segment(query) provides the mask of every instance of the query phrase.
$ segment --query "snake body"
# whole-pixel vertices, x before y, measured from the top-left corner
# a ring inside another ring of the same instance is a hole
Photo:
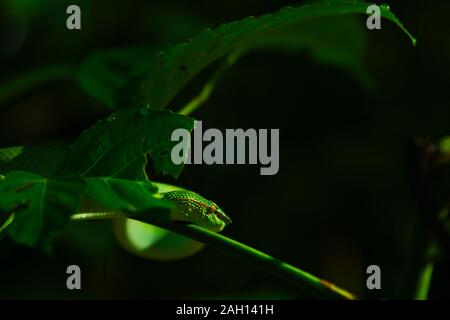
[[[155,182],[151,183],[158,188],[158,193],[153,196],[172,202],[176,206],[170,211],[169,220],[192,223],[200,226],[215,232],[219,232],[232,222],[231,218],[215,203],[192,191],[178,187],[166,184]],[[110,211],[100,206],[90,203],[81,205],[81,211],[71,216],[71,220],[93,220],[120,217],[124,217],[123,213]]]
[[[71,216],[71,220],[89,220],[108,219],[112,218],[114,229],[117,239],[124,249],[133,254],[147,259],[160,260],[175,260],[190,256],[203,248],[203,244],[168,231],[165,231],[155,226],[134,220],[132,215],[127,218],[120,212],[113,212],[107,209],[90,204],[86,205],[82,205],[80,212]],[[169,216],[169,220],[191,223],[195,224],[214,232],[219,232],[223,230],[225,226],[231,223],[231,220],[218,205],[194,192],[179,187],[161,183],[153,182],[151,183],[158,188],[158,193],[153,196],[172,202],[174,206],[170,212]]]

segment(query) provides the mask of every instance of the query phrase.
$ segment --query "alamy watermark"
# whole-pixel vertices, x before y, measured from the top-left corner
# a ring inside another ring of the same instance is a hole
[[[371,5],[367,8],[366,12],[369,16],[366,21],[366,25],[369,30],[373,30],[375,29],[380,30],[381,28],[381,7],[380,7],[376,5]],[[384,8],[388,9],[390,8],[385,6]]]
[[[201,121],[196,121],[193,133],[193,148],[191,148],[191,134],[187,129],[181,128],[174,130],[171,136],[171,141],[179,142],[172,148],[171,155],[171,159],[174,164],[205,164],[209,165],[216,164],[225,165],[242,164],[261,164],[260,175],[274,175],[278,173],[279,167],[279,129],[249,129],[245,130],[241,129],[225,129],[225,135],[218,129],[212,128],[208,129],[203,132],[203,126]],[[203,147],[203,142],[209,142],[204,148]],[[269,134],[270,136],[270,152],[269,149]]]
[[[71,5],[67,7],[66,12],[66,13],[70,15],[67,17],[66,23],[66,27],[70,30],[80,30],[81,28],[81,10],[79,6],[77,5]]]
[[[381,270],[379,266],[377,265],[371,265],[367,267],[366,272],[369,275],[366,281],[366,285],[369,290],[373,290],[375,289],[380,290],[381,288]]]
[[[69,290],[75,290],[73,289],[80,290],[81,288],[81,270],[79,266],[77,265],[69,265],[66,270],[66,273],[69,274],[69,275],[66,281],[66,285]]]

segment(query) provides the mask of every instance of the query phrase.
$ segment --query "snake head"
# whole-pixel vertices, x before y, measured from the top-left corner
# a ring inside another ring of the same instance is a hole
[[[171,218],[174,220],[193,223],[215,232],[221,232],[227,225],[231,223],[231,220],[219,206],[213,202],[204,198],[196,193],[191,191],[171,191],[163,194],[163,199],[166,199],[172,202],[176,205],[171,214]]]

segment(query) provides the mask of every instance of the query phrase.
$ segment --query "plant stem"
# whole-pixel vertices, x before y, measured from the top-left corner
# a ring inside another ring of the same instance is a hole
[[[327,299],[331,298],[338,299],[355,299],[354,295],[336,286],[309,273],[244,244],[219,234],[210,231],[195,225],[185,225],[174,223],[165,224],[160,226],[184,235],[227,252],[233,253],[251,262],[256,266],[269,273],[277,277],[318,298],[322,298]]]
[[[433,239],[430,243],[427,251],[426,262],[422,268],[419,273],[416,290],[414,297],[415,300],[426,300],[428,299],[431,282],[435,264],[435,259],[438,249],[438,245],[436,239]]]
[[[436,261],[436,257],[440,248],[438,227],[439,223],[438,208],[433,199],[433,165],[434,151],[435,147],[427,137],[418,137],[411,142],[410,149],[410,174],[414,195],[417,200],[418,208],[415,219],[408,259],[404,288],[404,297],[409,298],[423,300],[428,298],[432,280],[433,272]]]
[[[72,67],[65,65],[53,65],[51,66],[47,66],[26,71],[13,77],[6,82],[0,85],[0,106],[3,106],[20,97],[25,95],[25,94],[52,82],[63,81],[73,79],[74,71]]]
[[[237,51],[229,55],[220,65],[214,72],[202,89],[199,94],[195,97],[177,112],[184,115],[190,115],[209,99],[218,81],[229,67],[233,65],[241,54],[243,52]]]
[[[273,275],[293,285],[299,289],[319,299],[338,299],[353,300],[357,297],[349,292],[325,280],[319,278],[309,273],[242,243],[227,237],[192,224],[185,224],[169,221],[163,221],[150,218],[143,218],[141,213],[140,217],[130,216],[129,218],[154,225],[185,236],[226,252],[234,254],[252,263],[263,271]],[[73,215],[71,219],[80,221],[104,218],[108,218],[107,213],[98,213],[98,217],[91,215],[77,214]],[[115,217],[112,214],[110,218]]]

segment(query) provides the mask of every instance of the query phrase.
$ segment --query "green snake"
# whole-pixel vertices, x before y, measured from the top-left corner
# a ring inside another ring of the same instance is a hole
[[[114,212],[98,206],[90,204],[82,204],[79,213],[72,215],[71,220],[90,220],[107,219],[112,218],[114,230],[117,239],[121,246],[134,255],[148,259],[157,260],[177,260],[191,255],[202,249],[204,245],[198,242],[159,228],[149,224],[134,220],[132,216],[128,218],[119,212]],[[214,232],[220,232],[232,221],[217,204],[210,200],[206,199],[197,193],[178,187],[162,183],[152,182],[152,184],[158,188],[158,193],[153,196],[167,200],[175,204],[169,215],[169,220],[192,223]]]
[[[227,225],[231,224],[232,221],[218,205],[212,201],[207,199],[196,193],[182,188],[166,184],[155,182],[151,183],[158,188],[158,193],[155,195],[161,199],[171,201],[176,206],[170,211],[169,220],[192,223],[200,226],[215,232],[221,232]],[[72,216],[73,221],[82,219],[87,220],[92,219],[111,218],[118,215],[117,213],[104,210],[95,209],[95,212],[86,212],[91,211],[92,207],[82,205],[81,212]]]

